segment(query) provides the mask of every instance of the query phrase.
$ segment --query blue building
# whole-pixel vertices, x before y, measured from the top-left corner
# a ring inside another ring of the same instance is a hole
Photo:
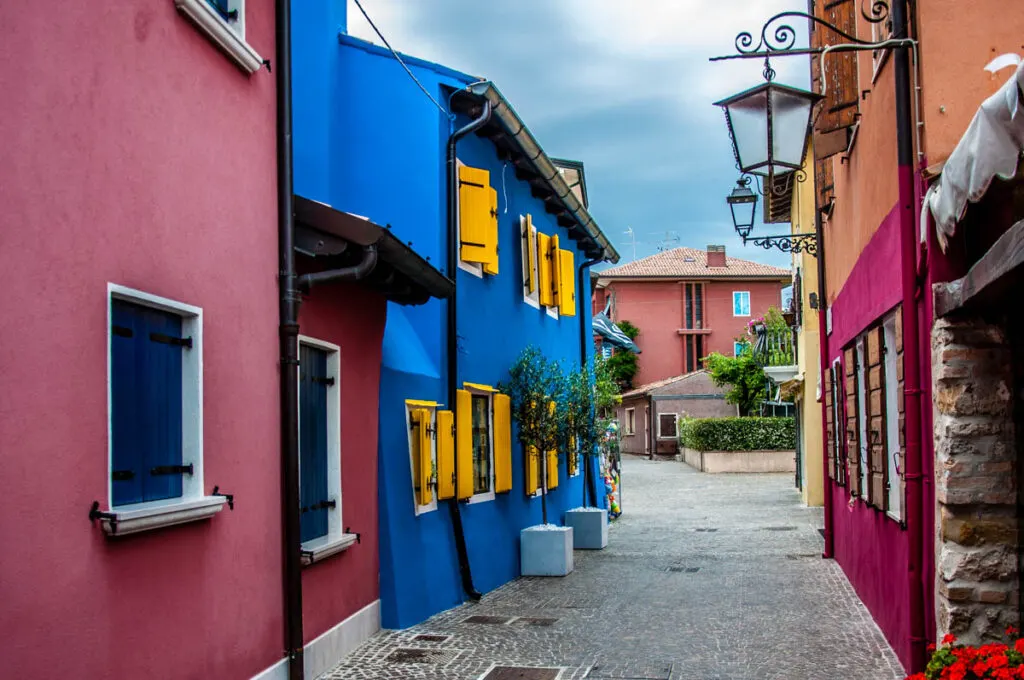
[[[582,505],[586,474],[567,457],[548,459],[556,464],[547,479],[540,479],[536,456],[525,456],[508,413],[508,398],[496,391],[519,352],[531,343],[569,369],[593,355],[588,266],[619,257],[587,211],[585,191],[571,188],[562,175],[583,181],[582,165],[551,161],[494,84],[436,64],[401,55],[414,80],[390,51],[345,34],[344,2],[293,4],[295,172],[296,194],[383,224],[457,284],[452,302],[435,300],[416,308],[389,304],[383,351],[379,422],[364,425],[379,428],[379,505],[381,613],[383,627],[404,628],[519,576],[519,530],[542,522],[538,487],[547,483],[549,520],[561,524],[564,511]]]

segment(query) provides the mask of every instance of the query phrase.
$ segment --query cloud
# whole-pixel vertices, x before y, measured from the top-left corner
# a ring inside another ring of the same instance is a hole
[[[758,32],[766,18],[787,9],[806,10],[806,0],[633,0],[490,0],[361,0],[364,7],[395,49],[495,81],[550,154],[585,162],[592,214],[625,257],[632,256],[632,244],[622,232],[631,225],[637,235],[637,257],[655,252],[660,244],[703,247],[709,243],[726,243],[731,255],[787,266],[789,255],[743,248],[734,233],[724,199],[737,179],[724,120],[714,101],[763,81],[759,60],[707,61],[711,56],[735,53],[734,38],[742,31]],[[806,58],[774,59],[778,81],[806,88],[808,80]],[[349,0],[349,33],[380,43],[353,3]],[[792,27],[806,34],[805,22],[796,19]]]

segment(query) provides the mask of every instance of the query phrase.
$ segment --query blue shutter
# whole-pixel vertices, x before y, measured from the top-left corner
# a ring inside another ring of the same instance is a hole
[[[174,471],[182,464],[182,352],[187,351],[181,343],[181,318],[176,315],[115,299],[112,303],[111,378],[112,406],[111,420],[113,505],[120,505],[178,497],[182,495],[182,473]]]
[[[300,348],[300,398],[299,409],[300,431],[300,540],[304,542],[327,534],[329,504],[333,499],[328,498],[327,455],[327,390],[333,376],[327,376],[327,352],[303,344]]]

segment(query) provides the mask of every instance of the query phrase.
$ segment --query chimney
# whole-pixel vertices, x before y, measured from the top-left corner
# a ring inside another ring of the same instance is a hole
[[[726,254],[724,245],[707,245],[707,267],[726,267]]]

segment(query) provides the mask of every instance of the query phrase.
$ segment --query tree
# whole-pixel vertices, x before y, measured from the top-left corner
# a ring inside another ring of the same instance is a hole
[[[574,463],[582,462],[584,473],[583,506],[588,506],[586,491],[590,482],[591,460],[599,446],[605,443],[607,430],[614,415],[614,406],[621,401],[618,386],[612,377],[608,361],[597,355],[592,370],[590,365],[579,366],[569,374],[566,386],[566,411],[560,438],[561,443],[560,450],[565,450],[574,459]],[[591,488],[592,495],[596,492]]]
[[[607,361],[611,375],[618,384],[622,392],[633,387],[633,380],[638,370],[638,355],[631,350],[619,348],[614,353]],[[615,322],[619,329],[633,341],[641,333],[639,328],[627,320]]]
[[[738,357],[729,357],[715,352],[705,358],[705,365],[714,383],[719,387],[730,386],[725,396],[727,403],[738,405],[741,415],[749,415],[756,411],[759,401],[763,398],[767,379],[762,368],[754,360],[749,343]]]
[[[509,395],[512,415],[518,425],[518,440],[524,446],[525,456],[539,456],[540,484],[542,495],[542,523],[547,524],[546,498],[547,490],[547,452],[559,449],[560,439],[565,433],[563,422],[567,417],[566,381],[560,364],[547,358],[534,346],[529,346],[521,352],[509,371],[510,377],[509,384],[501,386],[501,390]],[[550,408],[553,402],[556,409]]]

